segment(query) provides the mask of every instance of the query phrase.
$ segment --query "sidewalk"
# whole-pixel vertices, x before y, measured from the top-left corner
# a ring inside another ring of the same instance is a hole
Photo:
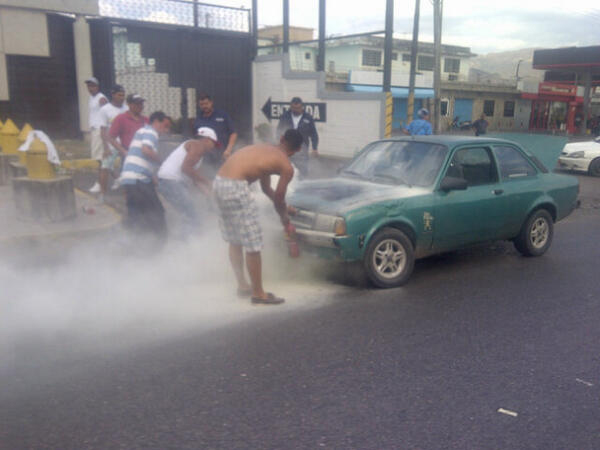
[[[39,223],[31,221],[24,221],[17,219],[11,186],[0,186],[0,249],[12,246],[52,243],[66,244],[70,241],[111,231],[121,223],[121,217],[112,207],[98,204],[97,200],[80,191],[75,190],[76,207],[77,215],[74,219],[52,223]]]

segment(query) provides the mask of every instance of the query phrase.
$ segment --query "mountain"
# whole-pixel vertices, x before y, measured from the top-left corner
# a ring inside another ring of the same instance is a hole
[[[543,80],[544,70],[536,70],[532,68],[533,53],[536,48],[528,48],[519,50],[485,54],[475,57],[470,60],[471,64],[471,68],[480,70],[506,80],[515,80],[518,61],[522,60],[519,66],[519,78],[533,78],[539,80]]]

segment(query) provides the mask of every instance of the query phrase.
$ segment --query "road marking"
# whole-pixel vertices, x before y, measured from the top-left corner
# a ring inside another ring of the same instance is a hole
[[[497,412],[508,415],[513,417],[517,417],[518,415],[519,414],[513,411],[508,410],[501,408],[500,407],[497,411]]]
[[[576,378],[576,381],[580,383],[584,384],[589,387],[592,387],[593,385],[593,383],[588,382],[578,378]]]

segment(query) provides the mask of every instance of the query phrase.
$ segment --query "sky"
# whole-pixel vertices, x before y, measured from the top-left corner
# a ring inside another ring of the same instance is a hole
[[[600,0],[579,0],[573,3],[563,0],[504,0],[500,2],[468,0],[444,0],[442,44],[468,46],[474,53],[483,54],[536,47],[552,48],[574,46],[600,45]],[[347,34],[380,30],[384,29],[386,0],[327,0],[327,34]],[[290,0],[290,25],[318,28],[318,0]],[[395,0],[394,35],[399,38],[411,38],[415,0]],[[282,0],[258,0],[259,26],[282,24]],[[433,41],[433,9],[430,0],[421,0],[420,41]],[[252,0],[211,0],[206,3],[249,8]]]

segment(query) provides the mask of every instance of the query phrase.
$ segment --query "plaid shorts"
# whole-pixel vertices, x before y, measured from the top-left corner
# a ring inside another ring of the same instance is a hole
[[[241,245],[247,252],[258,252],[262,250],[263,245],[262,232],[259,221],[258,208],[254,201],[247,181],[229,179],[216,176],[213,185],[214,196],[219,209],[219,221],[223,239],[233,245]]]

